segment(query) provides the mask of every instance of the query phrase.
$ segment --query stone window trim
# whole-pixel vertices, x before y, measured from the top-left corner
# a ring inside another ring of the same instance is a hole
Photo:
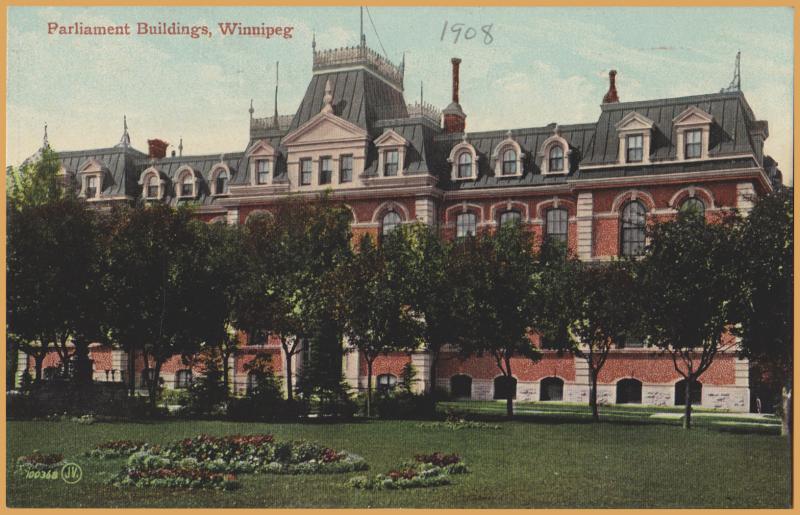
[[[652,212],[656,209],[656,205],[651,195],[645,191],[632,189],[634,190],[627,190],[621,193],[613,200],[611,212],[619,215],[623,206],[630,201],[639,201],[643,203],[645,208],[648,213]]]
[[[455,227],[456,221],[459,214],[461,214],[470,212],[476,214],[476,225],[480,226],[485,224],[485,220],[483,208],[479,205],[475,204],[470,204],[465,201],[458,204],[453,205],[445,209],[445,225],[451,227]]]
[[[542,144],[539,154],[542,158],[540,167],[542,175],[567,175],[570,171],[570,161],[571,149],[567,140],[561,136],[560,129],[556,126],[554,134],[545,140]],[[561,170],[550,170],[550,154],[554,147],[560,147],[563,152],[563,166]]]
[[[192,198],[197,198],[199,191],[199,180],[198,173],[191,167],[187,165],[184,165],[177,170],[175,175],[176,179],[175,184],[176,192],[176,196],[181,199]],[[183,179],[187,176],[191,177],[192,183],[192,193],[188,196],[183,195],[182,189]]]
[[[711,126],[714,122],[713,116],[695,106],[691,106],[682,112],[673,119],[673,129],[675,132],[676,160],[700,160],[708,158],[710,135]],[[687,158],[685,154],[686,146],[686,137],[687,133],[694,130],[701,130],[701,153],[699,157],[693,158]]]
[[[396,177],[401,175],[405,175],[405,170],[404,166],[407,149],[409,142],[394,130],[387,129],[373,142],[378,150],[377,177]],[[398,169],[396,175],[385,176],[384,172],[386,161],[386,153],[389,151],[397,151],[398,159]]]
[[[386,201],[378,206],[373,213],[372,222],[374,224],[382,224],[383,217],[388,213],[392,211],[396,212],[401,217],[401,223],[405,223],[410,220],[410,215],[408,209],[403,204],[393,201]],[[355,212],[353,212],[354,218],[355,220]]]
[[[499,218],[501,213],[508,211],[518,211],[521,216],[520,222],[523,224],[530,222],[529,208],[528,204],[520,201],[506,200],[491,205],[489,209],[490,215],[490,219],[494,224],[499,224]]]
[[[510,130],[505,140],[501,141],[496,147],[492,155],[494,162],[494,170],[495,176],[499,178],[512,177],[518,177],[523,175],[523,160],[526,156],[518,142],[512,138]],[[516,172],[512,174],[503,174],[504,162],[504,154],[509,150],[514,150],[516,157]]]
[[[81,166],[77,174],[80,182],[80,189],[79,196],[88,200],[99,199],[103,189],[104,179],[108,172],[107,166],[93,157]],[[88,198],[87,193],[90,177],[96,178],[97,186],[94,196]],[[65,174],[66,172],[62,164],[59,173],[63,170]]]
[[[210,175],[209,173],[211,187],[211,191],[213,196],[226,196],[230,195],[230,189],[226,192],[217,192],[217,179],[223,172],[227,174],[228,188],[230,187],[230,182],[232,178],[232,174],[230,168],[224,163],[217,163],[211,170]]]
[[[267,184],[271,184],[274,178],[275,170],[275,166],[277,159],[278,151],[265,140],[259,140],[252,145],[245,154],[249,159],[250,186],[263,186]],[[270,176],[269,183],[258,183],[257,162],[265,159],[269,164]]]
[[[546,212],[551,209],[566,209],[568,213],[568,221],[572,221],[577,215],[577,207],[574,201],[561,198],[559,196],[555,196],[550,199],[544,200],[537,203],[535,210],[536,217],[536,221],[541,222],[545,222]]]
[[[478,156],[474,147],[467,140],[465,135],[461,143],[455,145],[451,151],[447,160],[451,165],[451,180],[455,181],[476,180],[478,175]],[[467,153],[472,157],[471,166],[471,174],[466,177],[458,177],[458,172],[459,158],[463,153]]]
[[[689,198],[697,198],[702,201],[705,205],[706,210],[712,209],[716,209],[715,199],[711,191],[705,188],[697,186],[688,186],[677,191],[671,198],[669,202],[669,206],[676,211],[679,210],[682,203]]]
[[[636,161],[636,164],[650,164],[651,142],[654,122],[648,118],[634,111],[623,117],[615,126],[618,135],[619,141],[618,163],[622,164],[627,163],[627,137],[631,136],[642,135],[642,157],[641,161]]]
[[[164,198],[165,193],[166,181],[160,171],[154,167],[149,167],[141,173],[138,184],[142,186],[142,198],[146,200],[159,200]],[[156,177],[158,181],[158,192],[156,197],[148,196],[148,188],[150,177]]]

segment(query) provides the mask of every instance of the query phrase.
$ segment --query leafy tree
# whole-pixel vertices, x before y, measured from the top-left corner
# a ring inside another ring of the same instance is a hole
[[[465,355],[486,353],[493,357],[499,370],[509,384],[513,383],[512,357],[525,357],[533,360],[540,359],[541,354],[533,345],[530,338],[533,315],[536,300],[535,283],[536,264],[531,235],[518,224],[506,224],[493,234],[487,233],[461,240],[456,245],[452,271],[469,289],[459,300],[464,331],[460,338],[461,353]],[[513,396],[510,391],[506,397],[508,418],[513,417]]]
[[[36,380],[41,381],[42,363],[46,355],[53,350],[57,350],[65,371],[74,354],[75,371],[74,379],[81,384],[91,382],[91,370],[88,359],[89,343],[103,339],[101,334],[102,290],[99,234],[100,229],[96,215],[80,201],[69,196],[44,203],[21,203],[9,210],[7,276],[9,282],[7,309],[9,340],[34,358]]]
[[[371,416],[373,365],[378,356],[395,351],[412,351],[418,345],[419,322],[400,286],[403,280],[390,266],[384,249],[374,244],[370,235],[366,235],[359,241],[359,251],[340,270],[340,300],[337,310],[342,318],[344,333],[350,343],[363,356],[367,366],[367,386],[366,409],[367,416]]]
[[[578,276],[576,292],[577,299],[575,317],[572,330],[578,341],[573,343],[572,352],[585,360],[588,366],[590,379],[590,403],[593,419],[599,421],[597,398],[597,386],[598,376],[606,361],[612,346],[623,347],[627,339],[637,334],[637,316],[638,302],[636,294],[637,287],[633,264],[628,261],[615,261],[582,268]]]
[[[19,167],[11,167],[7,169],[7,200],[9,209],[20,209],[26,206],[41,206],[64,198],[71,195],[65,195],[65,183],[60,180],[58,176],[61,166],[57,153],[48,145],[43,148],[41,157],[35,161],[26,163]]]
[[[781,188],[772,193],[758,199],[748,217],[743,220],[737,235],[736,248],[740,294],[737,299],[737,319],[736,334],[741,337],[740,348],[742,356],[748,358],[782,389],[782,404],[783,434],[790,432],[793,352],[793,188]]]
[[[683,426],[687,429],[691,427],[692,397],[689,390],[711,365],[718,352],[729,349],[732,300],[739,285],[735,272],[737,256],[735,250],[732,218],[725,218],[720,223],[706,224],[704,218],[696,213],[682,213],[674,220],[656,224],[652,227],[651,240],[640,268],[642,327],[652,343],[670,355],[675,369],[685,380],[686,387]]]
[[[390,264],[404,280],[401,286],[406,290],[412,307],[421,325],[422,344],[431,359],[428,375],[432,401],[435,402],[437,368],[443,347],[447,344],[456,345],[459,340],[457,332],[463,327],[460,323],[459,301],[462,291],[466,286],[457,274],[452,273],[450,260],[454,253],[454,246],[442,240],[435,230],[422,223],[401,225],[387,237],[384,245]]]
[[[201,353],[199,358],[201,374],[190,383],[188,390],[188,394],[186,398],[181,399],[181,403],[188,414],[195,416],[208,416],[220,409],[228,397],[228,391],[223,381],[223,364],[221,352],[218,347],[210,347]]]
[[[156,407],[158,380],[163,363],[175,354],[190,356],[197,352],[202,340],[196,327],[201,327],[207,314],[196,309],[198,293],[196,289],[196,232],[192,227],[191,211],[186,208],[173,209],[160,203],[136,208],[117,208],[110,217],[106,246],[106,319],[111,337],[129,353],[129,374],[131,394],[135,389],[134,364],[137,352],[141,354],[145,367],[145,374],[151,406]]]

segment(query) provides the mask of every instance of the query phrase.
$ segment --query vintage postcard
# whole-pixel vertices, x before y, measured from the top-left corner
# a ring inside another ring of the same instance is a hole
[[[168,7],[11,5],[6,11],[6,508],[785,508],[792,507],[794,12],[788,7],[431,7],[334,6]]]

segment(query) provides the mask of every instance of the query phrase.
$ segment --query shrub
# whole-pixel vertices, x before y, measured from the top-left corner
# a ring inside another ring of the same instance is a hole
[[[416,394],[406,391],[401,390],[397,392],[391,392],[380,394],[374,400],[374,411],[381,419],[426,419],[435,416],[435,405],[433,398],[430,394]]]
[[[184,398],[180,400],[183,414],[190,416],[203,417],[223,412],[224,404],[228,397],[228,392],[224,384],[221,358],[217,351],[207,351],[201,357],[201,375],[191,382]]]

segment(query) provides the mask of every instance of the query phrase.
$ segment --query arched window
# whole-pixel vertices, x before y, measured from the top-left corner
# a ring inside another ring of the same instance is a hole
[[[508,149],[503,152],[502,169],[502,175],[513,175],[517,174],[517,154],[515,150],[511,149]]]
[[[249,396],[254,394],[257,390],[260,380],[261,371],[255,370],[250,370],[247,375],[246,388],[246,394]]]
[[[476,234],[476,217],[474,213],[462,213],[458,215],[456,222],[456,237],[475,236]]]
[[[646,211],[644,205],[638,201],[631,201],[626,204],[622,211],[621,228],[621,254],[624,256],[635,256],[641,254],[645,245]]]
[[[546,213],[546,238],[556,240],[565,243],[567,242],[568,234],[568,210],[561,208],[548,209]]]
[[[561,378],[555,377],[548,377],[542,379],[540,383],[540,401],[563,401],[563,392],[564,382]]]
[[[394,389],[397,383],[397,377],[391,374],[382,374],[377,377],[377,388],[379,392],[388,392]]]
[[[564,153],[563,148],[559,145],[555,145],[550,149],[549,154],[549,161],[548,172],[564,171]]]
[[[190,174],[186,174],[181,178],[180,191],[180,197],[189,197],[193,196],[193,179]]]
[[[705,205],[702,200],[695,197],[689,197],[682,202],[678,210],[682,213],[690,214],[694,214],[703,217],[705,214]]]
[[[470,153],[465,151],[461,153],[458,157],[457,176],[459,178],[468,178],[472,176],[472,157]]]
[[[453,398],[459,398],[470,399],[471,397],[472,378],[466,375],[460,374],[451,377],[450,382],[450,393]]]
[[[680,406],[685,405],[686,395],[685,388],[687,379],[679,380],[675,385],[675,404]],[[701,404],[702,400],[702,384],[698,381],[694,381],[690,388],[690,395],[691,403],[697,405]]]
[[[185,389],[189,387],[191,383],[192,379],[192,371],[189,369],[185,369],[176,371],[175,380],[175,389]]]
[[[390,211],[384,215],[382,221],[382,235],[385,236],[387,235],[397,228],[401,223],[401,217],[396,211]]]
[[[641,381],[634,379],[621,379],[616,386],[616,404],[641,404],[642,400],[642,385]]]
[[[501,212],[499,220],[499,224],[501,227],[505,225],[510,223],[512,224],[521,222],[521,215],[519,211],[511,210]]]
[[[517,380],[513,377],[501,375],[494,379],[494,393],[493,398],[496,399],[509,399],[507,398],[516,399],[516,394]]]
[[[147,198],[151,199],[155,199],[159,198],[159,179],[156,174],[152,174],[148,176],[146,187],[146,194]]]
[[[215,194],[219,195],[228,193],[228,181],[229,179],[228,172],[225,170],[220,171],[215,180]]]

